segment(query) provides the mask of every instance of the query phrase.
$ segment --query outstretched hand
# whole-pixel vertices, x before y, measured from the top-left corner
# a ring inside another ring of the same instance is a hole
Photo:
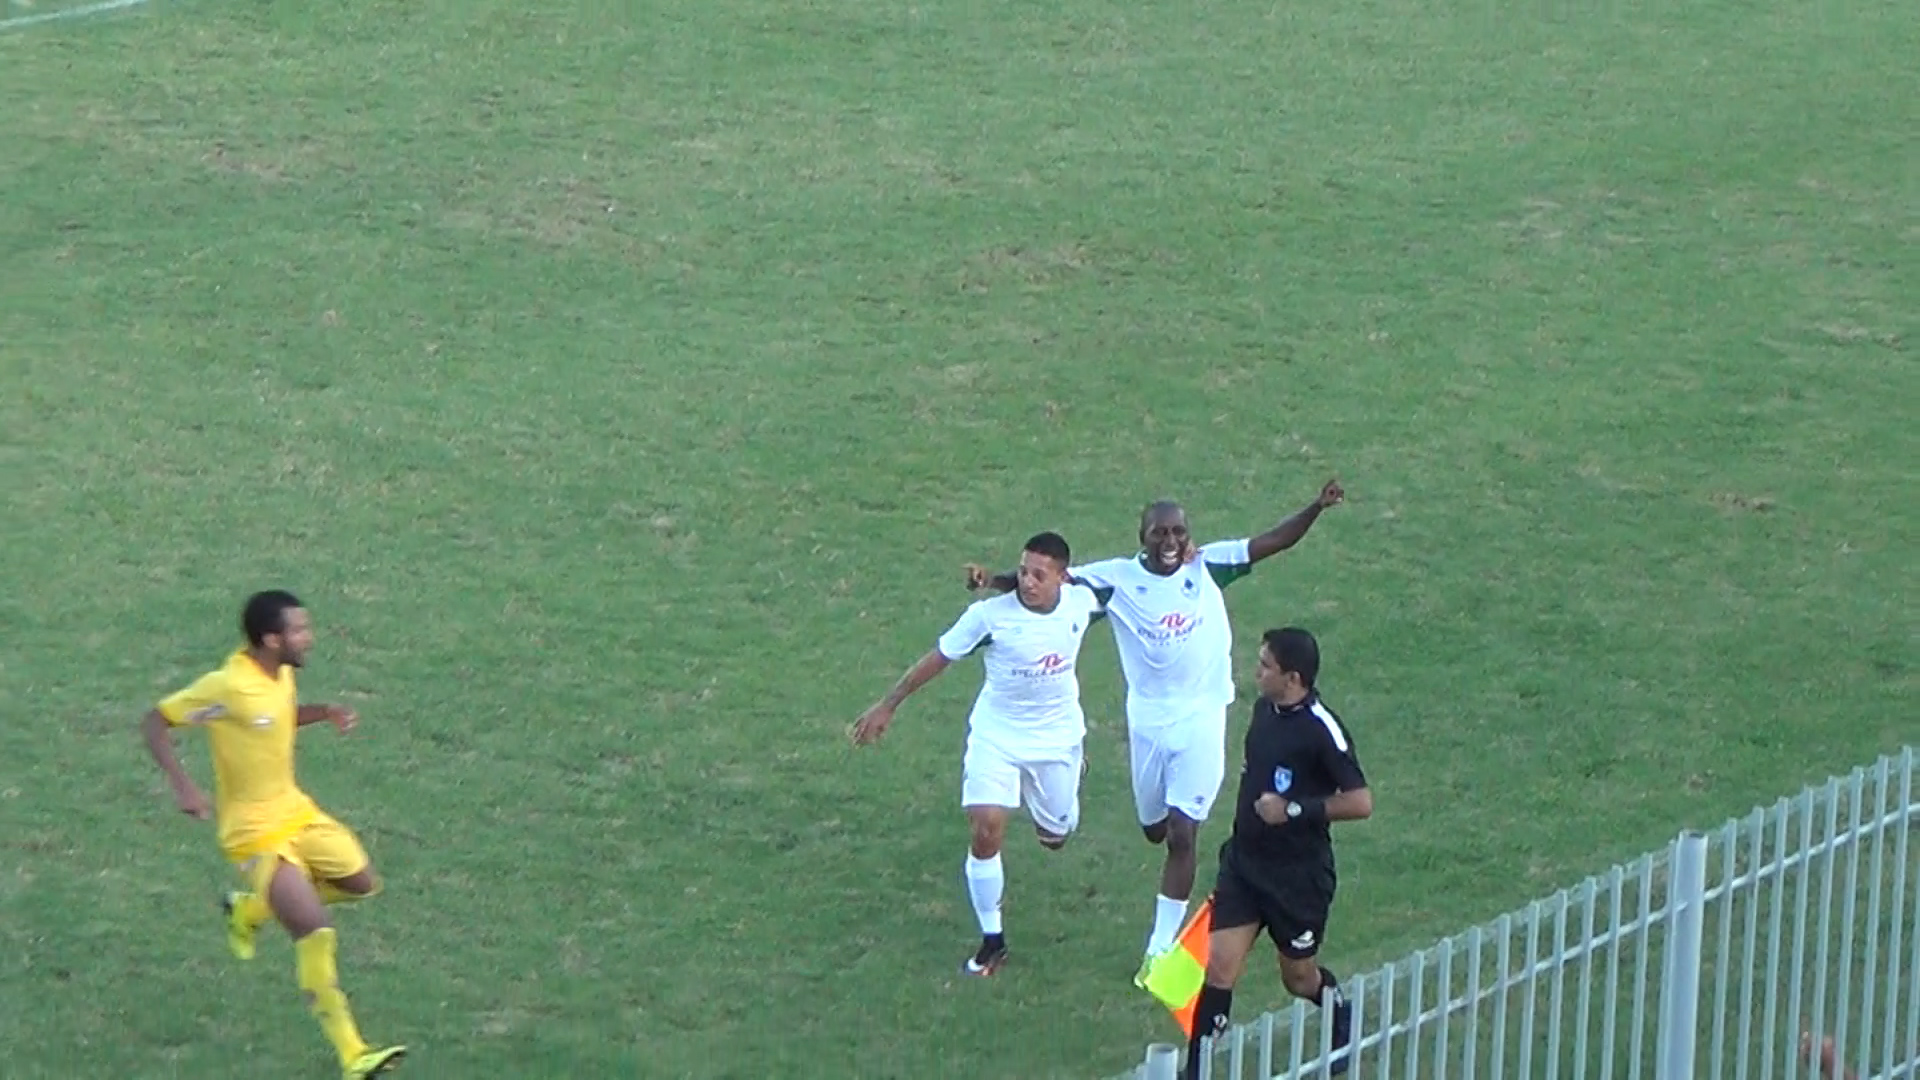
[[[884,734],[892,721],[894,710],[883,703],[879,703],[867,710],[856,722],[852,731],[852,742],[857,747],[876,743]]]
[[[1331,479],[1322,488],[1316,500],[1316,504],[1319,508],[1324,510],[1340,504],[1344,499],[1344,490],[1337,479]]]
[[[978,564],[968,563],[964,568],[968,590],[975,591],[987,587],[991,580],[993,575],[987,568]]]

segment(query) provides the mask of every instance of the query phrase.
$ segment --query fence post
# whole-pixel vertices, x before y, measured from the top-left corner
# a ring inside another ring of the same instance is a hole
[[[1169,1043],[1154,1043],[1147,1046],[1143,1068],[1143,1080],[1178,1080],[1181,1063],[1181,1048]]]
[[[1657,1080],[1691,1080],[1693,1074],[1702,952],[1708,839],[1704,833],[1689,830],[1676,839],[1668,899],[1669,921],[1658,1037]]]

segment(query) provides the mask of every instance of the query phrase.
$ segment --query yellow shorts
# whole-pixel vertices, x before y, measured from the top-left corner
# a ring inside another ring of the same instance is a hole
[[[233,860],[239,873],[259,895],[264,896],[280,861],[284,861],[300,869],[314,882],[340,880],[366,869],[371,862],[356,837],[346,826],[322,812],[317,813],[285,836],[268,840],[250,856]]]

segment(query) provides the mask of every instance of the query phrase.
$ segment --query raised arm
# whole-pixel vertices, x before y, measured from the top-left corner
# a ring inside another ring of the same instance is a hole
[[[951,661],[936,647],[930,650],[902,675],[890,691],[859,718],[853,729],[852,738],[856,746],[867,745],[878,741],[888,728],[899,705],[950,666]]]
[[[1304,538],[1322,511],[1339,504],[1344,499],[1344,491],[1337,480],[1329,480],[1314,501],[1268,530],[1248,539],[1248,554],[1251,562],[1256,563],[1290,548]]]

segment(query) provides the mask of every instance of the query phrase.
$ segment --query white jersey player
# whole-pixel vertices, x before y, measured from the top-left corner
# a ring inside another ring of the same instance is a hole
[[[1085,728],[1076,664],[1087,629],[1104,611],[1096,589],[1066,581],[1071,555],[1066,541],[1055,533],[1040,533],[1026,543],[1014,590],[971,604],[930,650],[854,726],[855,745],[873,743],[885,733],[899,704],[955,661],[979,651],[983,654],[985,678],[971,710],[963,764],[961,802],[971,828],[971,847],[964,867],[968,892],[982,932],[982,943],[962,967],[967,975],[992,975],[1008,956],[1000,913],[1004,882],[1001,853],[1008,816],[1025,804],[1041,844],[1057,851],[1078,825]]]
[[[1208,816],[1225,777],[1227,712],[1234,700],[1231,629],[1221,588],[1249,572],[1253,565],[1298,543],[1322,512],[1345,497],[1337,481],[1329,481],[1312,503],[1266,532],[1247,538],[1193,546],[1184,509],[1172,502],[1156,502],[1143,510],[1137,554],[1069,568],[1069,578],[1094,586],[1110,615],[1127,687],[1126,701],[1133,789],[1138,819],[1148,842],[1166,845],[1167,851],[1139,982],[1154,957],[1173,945],[1183,924],[1195,877],[1197,832]],[[969,586],[1012,587],[1010,576],[989,577],[980,567],[969,566]]]

